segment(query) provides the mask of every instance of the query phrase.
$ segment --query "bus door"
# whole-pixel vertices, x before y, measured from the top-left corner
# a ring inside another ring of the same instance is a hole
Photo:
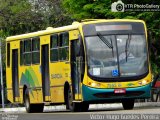
[[[12,84],[13,96],[13,100],[14,102],[18,102],[19,101],[18,97],[19,99],[19,79],[18,75],[19,77],[18,72],[18,49],[13,49],[12,52]]]
[[[41,64],[42,78],[42,84],[43,98],[44,101],[50,101],[50,86],[49,71],[49,46],[47,43],[46,45],[42,45],[41,50]]]
[[[72,40],[71,43],[71,74],[72,88],[73,96],[73,100],[80,100],[82,99],[81,92],[82,94],[81,89],[81,62],[82,62],[79,52],[80,54],[79,41],[80,40]]]

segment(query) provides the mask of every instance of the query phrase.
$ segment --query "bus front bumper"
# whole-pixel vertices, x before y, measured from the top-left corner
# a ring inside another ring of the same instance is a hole
[[[97,88],[93,88],[83,85],[82,88],[83,97],[83,101],[96,101],[107,100],[105,101],[110,100],[115,100],[130,99],[141,99],[150,98],[150,94],[151,84],[147,84],[147,85],[139,87],[131,88],[124,88],[126,89],[126,93],[116,93],[115,95],[114,90],[116,89],[105,89]]]

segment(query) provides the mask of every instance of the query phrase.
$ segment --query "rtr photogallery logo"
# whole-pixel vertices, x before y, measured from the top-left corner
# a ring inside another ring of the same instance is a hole
[[[111,7],[111,11],[114,12],[124,12],[124,4],[121,0],[117,0],[119,1],[112,3]]]

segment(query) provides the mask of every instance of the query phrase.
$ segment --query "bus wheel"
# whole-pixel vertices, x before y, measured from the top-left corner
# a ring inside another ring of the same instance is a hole
[[[77,103],[73,102],[73,97],[72,93],[70,89],[68,89],[68,93],[67,96],[68,94],[67,100],[68,98],[67,103],[68,107],[69,105],[69,110],[73,112],[79,112],[81,110],[80,107],[80,103]]]
[[[29,92],[27,88],[25,91],[24,100],[24,104],[27,112],[29,113],[42,112],[43,112],[44,104],[30,104]]]
[[[130,99],[126,100],[123,100],[122,103],[124,109],[127,110],[133,109],[134,105],[134,99]]]
[[[87,103],[81,103],[81,111],[84,112],[88,111],[89,108],[89,104]]]

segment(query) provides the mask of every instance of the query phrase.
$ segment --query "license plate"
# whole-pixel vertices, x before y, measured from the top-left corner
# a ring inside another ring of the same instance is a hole
[[[115,94],[126,93],[126,89],[114,89],[114,92]]]

